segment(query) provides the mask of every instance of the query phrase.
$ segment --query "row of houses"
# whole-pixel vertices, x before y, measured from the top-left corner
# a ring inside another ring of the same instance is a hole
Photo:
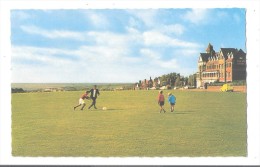
[[[134,90],[145,89],[145,90],[153,87],[156,87],[160,86],[160,82],[159,78],[155,78],[154,81],[150,76],[150,79],[149,80],[145,79],[141,81],[138,82],[140,83],[135,83],[134,88]]]
[[[242,49],[230,48],[220,48],[220,52],[215,52],[212,45],[209,43],[207,48],[206,49],[206,53],[200,53],[198,61],[198,71],[196,75],[197,88],[205,85],[206,84],[214,82],[223,82],[223,83],[236,81],[241,80],[246,80],[246,54]]]

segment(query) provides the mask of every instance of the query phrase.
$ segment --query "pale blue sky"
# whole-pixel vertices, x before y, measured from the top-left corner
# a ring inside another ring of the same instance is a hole
[[[246,52],[245,36],[246,30],[245,9],[234,8],[204,9],[190,9],[106,9],[66,10],[11,10],[11,17],[12,68],[12,82],[100,82],[137,82],[140,80],[152,78],[172,72],[176,72],[182,75],[187,76],[196,72],[199,53],[204,52],[208,44],[211,43],[217,53],[221,47],[229,47],[241,49]]]

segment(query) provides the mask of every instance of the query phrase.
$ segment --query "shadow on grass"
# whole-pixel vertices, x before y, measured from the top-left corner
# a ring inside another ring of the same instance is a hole
[[[115,109],[111,108],[113,109],[105,109],[108,111],[120,111],[124,109]]]
[[[96,109],[91,109],[93,110],[89,109],[92,111],[122,111],[124,109],[119,109],[113,108],[105,109],[100,108]]]
[[[175,111],[171,113],[175,114],[191,114],[195,112],[196,111]]]

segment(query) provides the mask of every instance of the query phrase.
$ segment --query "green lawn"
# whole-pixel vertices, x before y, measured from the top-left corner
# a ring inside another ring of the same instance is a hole
[[[12,152],[13,156],[49,156],[112,157],[184,157],[219,156],[223,157],[232,156],[247,156],[247,152],[246,93],[201,92],[181,91],[172,91],[177,98],[176,111],[172,114],[169,110],[169,104],[164,105],[168,112],[164,113],[159,113],[159,108],[157,104],[157,100],[158,91],[110,91],[101,93],[97,101],[97,110],[85,108],[83,112],[78,109],[74,112],[72,107],[78,103],[78,98],[84,92],[66,92],[12,94]],[[109,109],[105,111],[100,109],[104,106]],[[87,107],[91,102],[86,100]],[[169,91],[165,91],[165,95]]]

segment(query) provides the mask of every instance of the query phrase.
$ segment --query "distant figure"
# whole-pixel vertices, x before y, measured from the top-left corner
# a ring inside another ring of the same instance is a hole
[[[91,93],[90,96],[91,100],[92,98],[92,104],[87,108],[90,109],[93,105],[95,109],[97,109],[96,104],[96,100],[98,95],[100,95],[99,90],[98,90],[96,85],[94,85],[94,88],[89,91],[85,92],[87,93]]]
[[[79,105],[75,106],[74,109],[74,110],[78,107],[82,105],[83,105],[81,109],[82,110],[83,110],[86,104],[85,103],[84,99],[89,99],[88,94],[89,93],[85,93],[80,97],[79,101]]]
[[[160,107],[160,114],[163,110],[165,114],[165,112],[166,112],[164,108],[163,109],[164,103],[164,97],[162,89],[159,93],[158,98],[158,103]]]
[[[208,85],[206,82],[204,85],[204,89],[207,89]]]
[[[171,107],[170,108],[171,112],[173,112],[174,111],[174,107],[176,102],[176,98],[173,94],[172,96],[172,93],[168,93],[168,102],[169,102]]]

